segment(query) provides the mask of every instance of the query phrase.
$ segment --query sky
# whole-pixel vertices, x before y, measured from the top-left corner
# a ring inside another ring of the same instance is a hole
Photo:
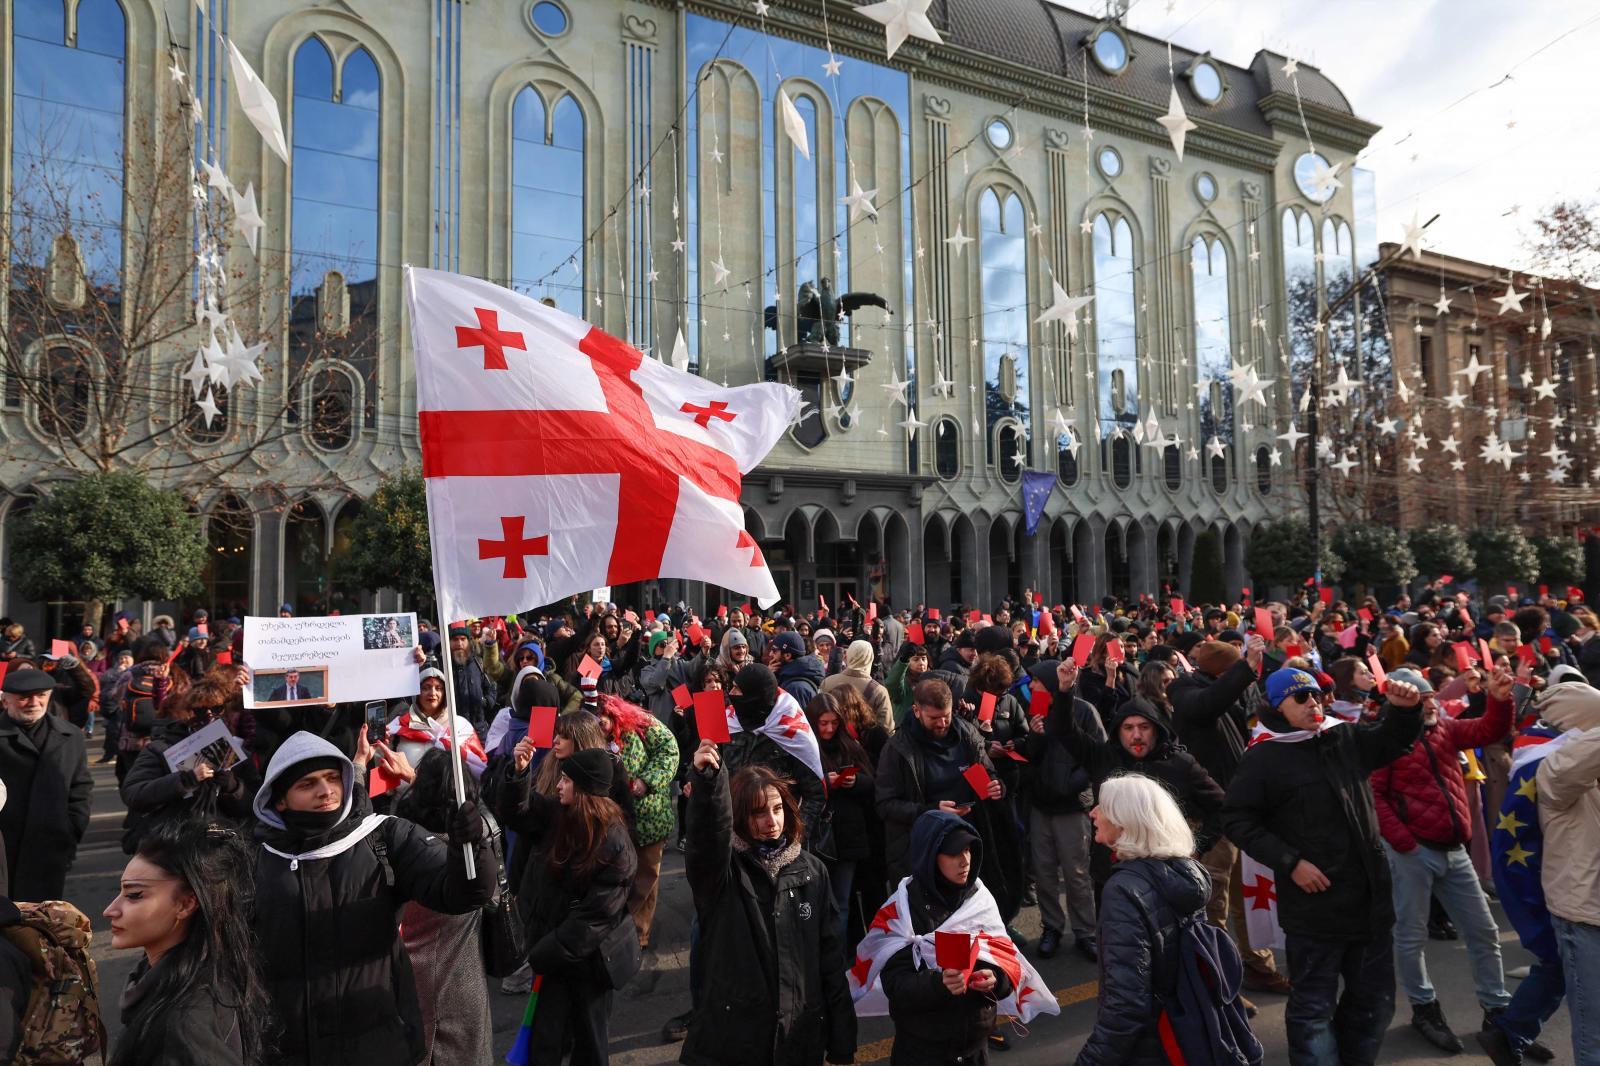
[[[1262,47],[1318,67],[1345,93],[1357,115],[1384,126],[1358,164],[1376,172],[1380,240],[1396,242],[1415,211],[1423,222],[1437,212],[1425,246],[1448,255],[1519,269],[1528,263],[1527,239],[1539,210],[1559,199],[1600,200],[1600,97],[1593,75],[1600,44],[1600,4],[1593,0],[1316,0],[1176,0],[1167,11],[1167,0],[1134,0],[1126,20],[1131,28],[1245,67]],[[1076,0],[1063,6],[1099,13],[1102,3]]]

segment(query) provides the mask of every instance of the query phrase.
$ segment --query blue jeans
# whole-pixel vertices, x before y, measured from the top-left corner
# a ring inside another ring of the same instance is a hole
[[[849,931],[850,900],[858,860],[837,860],[829,866],[830,886],[838,917],[841,948],[848,953]]]
[[[1285,1015],[1290,1066],[1373,1066],[1394,1011],[1395,990],[1391,935],[1386,931],[1367,941],[1349,941],[1319,938],[1290,933],[1286,937],[1286,954],[1292,986]]]
[[[1567,1002],[1572,1024],[1573,1060],[1576,1066],[1600,1066],[1600,926],[1570,921],[1552,914],[1552,921],[1556,935],[1567,986]]]
[[[1511,1001],[1505,987],[1498,929],[1465,846],[1442,851],[1420,846],[1408,853],[1399,853],[1384,842],[1393,881],[1393,898],[1396,915],[1394,938],[1397,979],[1413,1006],[1433,1002],[1436,993],[1428,977],[1425,957],[1430,896],[1437,897],[1466,942],[1473,971],[1477,999],[1484,1010],[1504,1007]]]
[[[1505,1011],[1492,1020],[1501,1028],[1518,1051],[1523,1052],[1538,1036],[1549,1019],[1560,1006],[1565,990],[1565,982],[1562,964],[1558,958],[1550,960],[1536,960],[1530,969],[1528,977],[1521,982]]]

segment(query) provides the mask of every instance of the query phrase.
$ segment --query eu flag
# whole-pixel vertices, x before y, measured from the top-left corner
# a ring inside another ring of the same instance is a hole
[[[1057,479],[1054,473],[1042,471],[1023,470],[1021,484],[1024,508],[1026,534],[1031,536],[1035,534],[1041,517]]]
[[[1536,726],[1521,731],[1515,740],[1509,785],[1499,813],[1489,812],[1495,821],[1490,838],[1492,872],[1499,900],[1525,948],[1542,960],[1560,957],[1541,883],[1543,840],[1538,814],[1536,773],[1543,758],[1562,744],[1566,736],[1548,727]]]

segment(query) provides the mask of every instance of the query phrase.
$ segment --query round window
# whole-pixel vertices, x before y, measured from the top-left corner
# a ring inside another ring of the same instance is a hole
[[[1223,86],[1220,73],[1215,66],[1208,62],[1201,62],[1192,67],[1189,73],[1192,90],[1201,101],[1208,104],[1214,104],[1220,100],[1223,94]]]
[[[1119,154],[1113,147],[1103,147],[1097,155],[1098,168],[1107,179],[1114,179],[1121,175],[1123,164]]]
[[[1108,28],[1098,33],[1093,40],[1092,50],[1097,63],[1108,73],[1120,73],[1127,65],[1129,56],[1126,41],[1115,31]]]
[[[1321,204],[1331,199],[1337,188],[1331,175],[1328,161],[1320,154],[1308,152],[1301,155],[1295,163],[1294,176],[1299,191],[1308,199],[1315,203]],[[1319,186],[1319,178],[1323,182]]]
[[[540,0],[533,5],[531,15],[533,23],[539,32],[547,36],[558,36],[568,30],[569,22],[566,10],[552,0]]]
[[[1007,123],[1002,120],[996,119],[989,124],[986,131],[986,135],[989,142],[996,150],[1005,150],[1012,144],[1013,136],[1011,129]]]
[[[1209,204],[1215,200],[1218,191],[1215,179],[1208,173],[1200,173],[1195,180],[1195,191],[1197,196],[1202,203]]]

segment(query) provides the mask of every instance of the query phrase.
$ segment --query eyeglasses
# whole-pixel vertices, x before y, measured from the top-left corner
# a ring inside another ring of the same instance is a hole
[[[1307,703],[1311,702],[1316,698],[1316,694],[1305,691],[1300,691],[1291,695],[1289,699],[1297,703]]]

